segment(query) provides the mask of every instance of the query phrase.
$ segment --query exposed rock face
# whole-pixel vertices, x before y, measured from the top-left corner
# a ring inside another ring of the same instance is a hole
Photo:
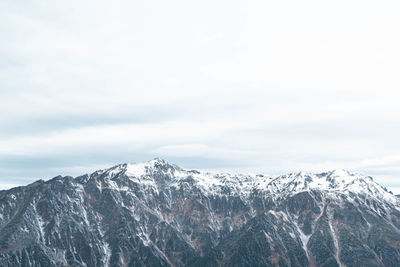
[[[334,171],[318,174],[299,173],[280,176],[213,174],[186,170],[161,160],[157,159],[146,163],[134,164],[124,164],[75,178],[58,176],[46,182],[38,181],[30,185],[0,192],[0,266],[400,266],[400,200],[395,196],[374,182],[372,178],[353,174],[343,171]]]

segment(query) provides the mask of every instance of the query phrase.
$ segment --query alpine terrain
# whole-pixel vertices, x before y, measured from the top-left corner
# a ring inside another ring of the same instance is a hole
[[[74,178],[58,176],[48,181],[41,180],[26,186],[0,191],[0,266],[225,266],[400,266],[400,199],[375,182],[371,177],[351,173],[344,170],[335,170],[317,174],[295,173],[279,176],[219,174],[187,170],[159,159],[144,163],[119,165]]]

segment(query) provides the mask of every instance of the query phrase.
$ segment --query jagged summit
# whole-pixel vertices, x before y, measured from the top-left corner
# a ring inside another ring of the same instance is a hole
[[[126,164],[126,174],[129,176],[141,176],[146,174],[152,169],[161,169],[165,171],[170,170],[170,171],[177,170],[183,170],[182,168],[174,164],[171,164],[164,160],[159,158],[155,158],[155,159],[146,162],[140,163],[132,163]]]
[[[96,171],[95,173],[107,173],[114,174],[119,172],[123,172],[130,176],[134,176],[139,177],[148,174],[149,171],[153,169],[183,169],[178,166],[174,164],[169,163],[163,159],[159,158],[155,158],[149,161],[141,162],[125,163],[116,165],[110,168],[108,168]]]
[[[275,196],[295,194],[300,192],[316,190],[332,193],[338,196],[341,194],[367,196],[391,203],[398,203],[398,198],[374,181],[371,176],[366,176],[341,169],[337,169],[325,172],[318,173],[300,172],[274,176],[258,174],[244,174],[216,173],[192,170],[188,170],[159,158],[154,159],[146,162],[121,164],[110,168],[98,171],[86,176],[87,178],[92,177],[96,178],[100,174],[105,182],[102,187],[111,187],[118,189],[118,184],[122,184],[122,189],[127,187],[126,178],[130,181],[146,188],[158,191],[167,188],[181,188],[185,186],[190,186],[199,190],[208,195],[224,195],[226,194],[235,195],[246,198],[255,192],[261,192]],[[80,178],[84,182],[88,180]]]

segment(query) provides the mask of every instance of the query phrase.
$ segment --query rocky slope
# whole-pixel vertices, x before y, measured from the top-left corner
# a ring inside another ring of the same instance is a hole
[[[256,175],[213,174],[184,169],[156,158],[146,163],[124,164],[78,177],[56,177],[48,181],[38,181],[29,185],[0,192],[0,266],[400,266],[400,202],[398,198],[376,183],[371,178],[339,170],[317,174],[297,173],[275,177]]]

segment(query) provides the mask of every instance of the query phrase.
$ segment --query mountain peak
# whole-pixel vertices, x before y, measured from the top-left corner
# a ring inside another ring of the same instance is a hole
[[[131,163],[126,164],[126,170],[125,174],[129,176],[133,176],[137,177],[141,176],[146,175],[149,170],[152,169],[161,169],[165,170],[172,169],[181,169],[180,167],[174,164],[169,163],[163,159],[159,158],[155,158],[153,159],[145,162]]]
[[[227,194],[248,198],[254,192],[268,192],[272,197],[280,195],[292,195],[306,191],[322,191],[335,194],[356,195],[368,196],[391,203],[398,203],[398,198],[377,183],[370,177],[355,173],[342,169],[337,169],[325,172],[319,173],[300,172],[277,176],[236,174],[224,173],[215,173],[187,170],[160,158],[156,158],[149,161],[144,162],[121,164],[106,170],[96,172],[87,177],[95,177],[99,173],[104,173],[107,180],[112,180],[111,183],[118,183],[109,185],[105,184],[104,186],[118,189],[118,184],[123,189],[127,186],[128,180],[134,183],[138,186],[159,192],[161,190],[172,188],[190,188],[202,191],[205,195],[220,196]],[[117,179],[119,177],[124,179]]]

